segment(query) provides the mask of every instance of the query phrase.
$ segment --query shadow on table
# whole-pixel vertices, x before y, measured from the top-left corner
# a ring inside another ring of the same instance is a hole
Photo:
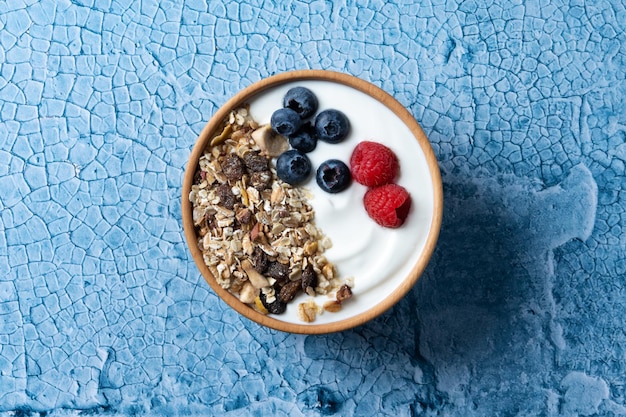
[[[513,212],[516,208],[500,193],[510,191],[493,184],[460,181],[446,183],[444,190],[444,212],[442,228],[436,250],[425,272],[413,289],[395,306],[377,318],[357,328],[345,332],[319,337],[310,337],[305,340],[305,351],[310,359],[333,359],[359,368],[364,375],[382,367],[395,375],[407,373],[406,377],[420,383],[422,391],[420,403],[437,410],[442,401],[434,387],[436,369],[440,364],[457,365],[484,360],[497,349],[506,349],[506,341],[515,331],[517,317],[523,309],[526,316],[538,314],[524,304],[537,296],[519,255],[533,252],[533,242],[523,236],[524,228]]]
[[[496,394],[503,379],[519,388],[515,394],[532,409],[541,409],[545,404],[534,388],[541,385],[541,379],[554,365],[554,352],[563,341],[553,320],[554,302],[551,289],[554,272],[552,250],[572,239],[586,239],[593,229],[597,191],[595,181],[586,166],[576,166],[560,184],[548,189],[518,177],[477,178],[448,176],[444,181],[444,216],[439,241],[428,267],[413,289],[394,307],[374,320],[350,331],[305,339],[305,351],[310,359],[332,359],[358,367],[366,374],[382,367],[397,376],[404,374],[429,392],[423,395],[424,405],[437,410],[441,386],[454,392],[458,389],[476,389],[469,382]]]
[[[444,216],[438,245],[424,274],[405,298],[386,314],[367,324],[359,331],[388,332],[388,328],[393,329],[392,335],[403,344],[407,352],[417,361],[432,360],[463,362],[487,357],[496,350],[503,352],[516,329],[511,326],[520,325],[521,318],[532,321],[546,307],[544,300],[540,300],[544,277],[532,276],[535,268],[531,263],[542,260],[543,252],[541,245],[535,245],[529,230],[528,218],[522,217],[529,209],[529,198],[522,196],[529,190],[506,186],[490,180],[483,182],[463,181],[447,183],[444,188]],[[520,193],[517,200],[512,192]]]

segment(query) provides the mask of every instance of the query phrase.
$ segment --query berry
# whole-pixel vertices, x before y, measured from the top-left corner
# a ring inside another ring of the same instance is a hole
[[[397,175],[399,170],[399,162],[397,157],[391,149],[377,142],[363,141],[358,144],[353,151],[350,160],[351,173],[355,181],[368,187],[375,187],[392,182]]]
[[[298,131],[302,124],[302,121],[297,112],[289,108],[282,108],[275,111],[272,115],[270,121],[273,131],[281,135],[286,136],[291,135]]]
[[[321,189],[330,193],[337,193],[344,190],[349,186],[351,179],[350,171],[346,164],[339,160],[335,159],[331,159],[322,163],[318,168],[316,174],[316,180]]]
[[[288,139],[291,147],[300,151],[306,153],[313,151],[316,147],[317,143],[317,137],[314,129],[310,122],[306,122],[295,134],[291,135]]]
[[[334,144],[339,143],[348,135],[350,128],[350,124],[348,119],[345,114],[338,110],[332,109],[321,111],[315,118],[315,129],[319,139]]]
[[[317,111],[318,105],[317,97],[312,92],[312,91],[304,87],[294,87],[287,91],[283,100],[283,105],[285,108],[289,108],[295,111],[303,119],[310,117]]]
[[[368,214],[375,222],[384,227],[393,228],[398,228],[405,222],[411,207],[411,199],[409,194],[406,189],[399,185],[395,184],[386,184],[381,186],[373,188],[367,191],[364,196],[364,205]]]
[[[277,176],[283,181],[292,185],[296,185],[305,181],[308,177],[311,171],[311,163],[309,159],[306,155],[295,149],[287,150],[279,156],[276,163],[276,168]]]

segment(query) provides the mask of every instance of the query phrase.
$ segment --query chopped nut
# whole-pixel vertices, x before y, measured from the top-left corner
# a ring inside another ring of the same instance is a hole
[[[313,299],[307,301],[298,305],[298,317],[303,321],[309,323],[315,321],[319,308]]]
[[[260,289],[266,287],[270,285],[266,277],[260,274],[252,265],[247,259],[242,262],[241,266],[247,275],[250,282],[255,288]]]
[[[253,241],[255,241],[259,235],[260,225],[259,223],[256,223],[250,232],[250,239]]]
[[[286,138],[280,135],[275,134],[270,124],[262,126],[252,132],[251,136],[264,154],[272,157],[276,157],[289,149],[289,144]]]
[[[317,241],[310,241],[305,244],[304,249],[304,255],[313,255],[317,252],[318,246],[318,245]]]
[[[269,170],[265,171],[253,172],[250,177],[250,181],[253,187],[258,190],[262,191],[270,187],[273,180],[272,174]]]
[[[236,218],[239,223],[242,224],[248,224],[251,222],[252,218],[252,214],[251,210],[247,208],[242,208],[244,209],[239,209],[236,214]]]
[[[330,312],[336,312],[340,311],[342,307],[341,303],[335,300],[332,300],[325,302],[323,306],[324,310]]]
[[[254,247],[252,244],[252,242],[249,234],[245,234],[243,238],[242,239],[242,247],[244,251],[247,255],[251,255],[253,253]]]
[[[253,286],[250,282],[244,284],[239,293],[239,298],[241,302],[248,304],[253,303],[256,298],[259,294],[259,290]]]
[[[334,278],[334,265],[332,264],[326,264],[322,269],[322,273],[326,278],[330,280],[330,279]]]
[[[282,203],[282,202],[285,197],[284,191],[283,191],[282,187],[278,186],[274,186],[272,191],[271,198],[271,203],[274,204]]]
[[[336,294],[336,299],[338,302],[342,302],[352,297],[352,291],[350,287],[345,284],[339,288],[339,289]]]

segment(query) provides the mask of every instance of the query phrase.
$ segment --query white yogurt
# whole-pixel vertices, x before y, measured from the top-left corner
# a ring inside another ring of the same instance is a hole
[[[320,189],[316,183],[314,173],[304,186],[310,190],[314,197],[311,203],[316,213],[315,222],[332,241],[333,247],[326,251],[327,258],[336,265],[338,272],[342,278],[354,277],[353,298],[343,304],[342,311],[335,313],[326,312],[318,316],[314,324],[335,322],[363,313],[390,295],[402,282],[416,264],[424,249],[432,222],[434,207],[432,179],[429,172],[426,158],[415,137],[401,119],[383,104],[366,94],[345,85],[327,81],[308,80],[285,84],[262,93],[250,102],[251,116],[261,124],[268,123],[273,112],[282,106],[282,100],[287,90],[295,86],[306,86],[317,96],[319,103],[318,112],[331,108],[338,109],[346,114],[351,124],[350,134],[341,144],[330,144],[320,141],[314,151],[308,154],[314,170],[327,159],[340,159],[348,165],[353,150],[360,141],[369,140],[383,143],[395,152],[400,162],[400,174],[396,182],[407,189],[412,199],[412,209],[404,225],[397,229],[390,229],[379,226],[367,215],[362,200],[367,188],[355,182],[346,190],[336,194],[330,194]],[[286,312],[276,318],[288,322],[302,324],[296,313],[296,305],[309,297],[303,294],[290,303]],[[328,296],[318,296],[317,301],[319,305],[328,300]]]

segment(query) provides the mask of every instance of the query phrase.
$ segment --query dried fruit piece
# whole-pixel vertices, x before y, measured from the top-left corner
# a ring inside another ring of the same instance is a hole
[[[229,124],[225,126],[223,130],[219,135],[214,137],[211,141],[210,146],[214,146],[218,145],[222,143],[228,138],[232,131],[232,125]]]
[[[289,266],[284,264],[277,261],[272,261],[269,265],[265,273],[266,276],[274,278],[278,281],[283,282],[288,279],[289,275]]]
[[[263,314],[269,314],[269,312],[267,308],[265,306],[261,299],[261,294],[258,294],[260,295],[256,297],[254,301],[254,305],[257,310]]]
[[[260,297],[261,302],[268,312],[272,314],[281,314],[285,312],[287,307],[286,303],[280,301],[280,300],[276,299],[272,302],[267,302],[267,295],[261,291],[259,298]]]
[[[229,209],[233,209],[237,201],[237,197],[232,193],[231,187],[227,184],[222,184],[217,187],[216,192],[220,199],[220,204],[224,207]]]
[[[245,173],[245,168],[242,160],[234,153],[230,153],[223,158],[221,162],[222,173],[223,172],[227,179],[234,182],[241,179]]]
[[[267,256],[264,251],[257,246],[254,250],[250,257],[250,259],[254,267],[259,273],[264,274],[267,269],[269,265],[269,261]]]
[[[257,151],[253,152],[249,152],[244,155],[243,161],[247,169],[251,172],[256,172],[269,171],[268,159],[263,156]]]
[[[369,141],[361,141],[354,149],[350,159],[350,165],[352,176],[355,181],[368,187],[375,187],[392,182],[399,172],[399,162],[397,157],[393,151],[384,145],[380,143]]]
[[[411,199],[409,194],[405,188],[396,184],[388,184],[368,190],[364,196],[364,202],[365,208],[369,216],[381,226],[391,228],[398,228],[405,222],[411,207]]]
[[[301,287],[301,283],[298,279],[298,281],[291,281],[284,285],[281,289],[278,298],[282,303],[288,303],[293,300],[299,291]]]
[[[318,278],[316,274],[312,265],[308,264],[302,272],[302,281],[301,285],[304,292],[310,295],[315,295],[315,288],[318,284]]]

